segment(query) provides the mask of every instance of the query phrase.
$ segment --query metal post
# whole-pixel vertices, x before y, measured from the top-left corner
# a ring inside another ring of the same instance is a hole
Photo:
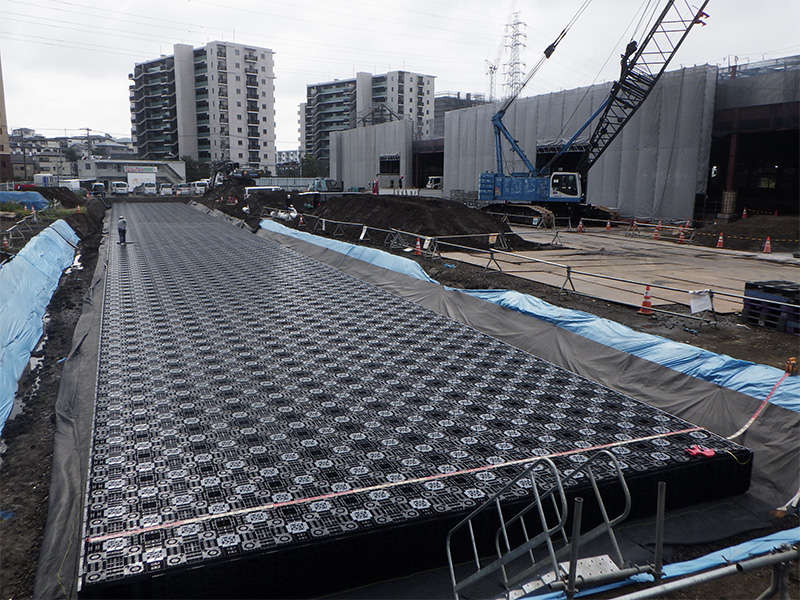
[[[654,576],[655,581],[659,582],[663,574],[662,568],[663,566],[663,546],[665,518],[665,504],[666,482],[659,480],[658,485],[657,510],[656,532],[655,539]]]
[[[567,600],[572,600],[577,592],[575,585],[577,574],[577,566],[580,542],[580,532],[581,526],[583,498],[577,497],[574,503],[574,516],[571,545],[568,578],[568,583],[566,591]]]

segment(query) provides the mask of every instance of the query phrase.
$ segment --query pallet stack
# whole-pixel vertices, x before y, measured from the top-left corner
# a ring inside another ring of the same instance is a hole
[[[774,281],[749,282],[745,283],[744,303],[742,313],[743,320],[748,323],[794,334],[800,336],[800,285],[796,283],[787,281],[773,280]],[[775,304],[777,302],[784,304]]]

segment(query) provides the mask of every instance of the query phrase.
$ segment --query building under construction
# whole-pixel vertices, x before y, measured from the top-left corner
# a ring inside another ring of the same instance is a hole
[[[591,169],[587,181],[587,202],[618,209],[625,217],[682,219],[740,213],[745,206],[750,212],[796,213],[800,198],[798,191],[798,135],[800,131],[800,55],[726,68],[709,65],[683,68],[666,72],[643,105]],[[458,190],[460,196],[477,195],[479,173],[495,170],[495,143],[491,120],[499,105],[491,104],[446,113],[444,138],[437,150],[431,141],[416,141],[411,122],[397,122],[372,128],[339,132],[331,135],[331,177],[344,181],[346,187],[361,186],[381,171],[381,156],[395,156],[404,180],[423,187],[426,175],[443,175],[445,197]],[[550,157],[591,114],[608,94],[611,82],[587,87],[520,99],[509,110],[505,121],[523,149],[532,156]],[[506,158],[509,173],[520,169],[520,159],[509,152]],[[441,172],[433,172],[440,163]]]

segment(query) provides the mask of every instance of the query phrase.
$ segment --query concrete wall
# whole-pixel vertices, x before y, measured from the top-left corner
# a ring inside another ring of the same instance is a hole
[[[588,178],[588,202],[619,208],[624,215],[645,218],[690,218],[692,214],[696,194],[704,193],[706,189],[717,67],[701,66],[666,73],[643,105],[590,171]],[[550,145],[564,142],[573,135],[607,96],[611,83],[519,99],[511,106],[503,121],[533,163],[537,145]],[[476,191],[480,172],[497,170],[491,118],[500,105],[494,104],[445,113],[444,194],[454,189]],[[525,171],[521,160],[508,150],[508,144],[504,140],[505,173]],[[578,141],[587,141],[592,131],[589,127]]]
[[[406,120],[378,125],[331,133],[331,152],[330,177],[344,182],[345,190],[354,187],[368,187],[370,182],[375,179],[379,171],[379,156],[387,154],[400,154],[400,174],[391,176],[397,186],[397,181],[402,174],[405,181],[411,181],[412,160],[413,122]],[[385,184],[387,187],[389,178],[387,175]]]

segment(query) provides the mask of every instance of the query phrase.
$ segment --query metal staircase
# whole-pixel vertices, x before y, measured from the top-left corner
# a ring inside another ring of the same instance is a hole
[[[532,461],[523,472],[454,527],[447,536],[447,553],[455,598],[476,597],[504,597],[514,600],[545,586],[552,590],[566,590],[568,598],[573,597],[577,586],[596,585],[604,581],[645,571],[649,568],[627,568],[612,528],[628,516],[631,506],[631,497],[619,463],[612,452],[603,449],[564,475],[550,458],[539,458]],[[584,501],[578,496],[574,501],[574,509],[570,519],[566,489],[591,490],[594,497],[589,499],[601,522],[585,533],[580,532]],[[608,537],[613,556],[606,555],[578,560],[580,547],[604,535]],[[621,512],[613,517],[609,516],[603,494],[624,500]],[[517,508],[520,487],[531,499],[520,509],[512,510],[507,507],[511,500]],[[467,564],[459,564],[465,548],[470,550]],[[603,493],[597,481],[602,481]]]

